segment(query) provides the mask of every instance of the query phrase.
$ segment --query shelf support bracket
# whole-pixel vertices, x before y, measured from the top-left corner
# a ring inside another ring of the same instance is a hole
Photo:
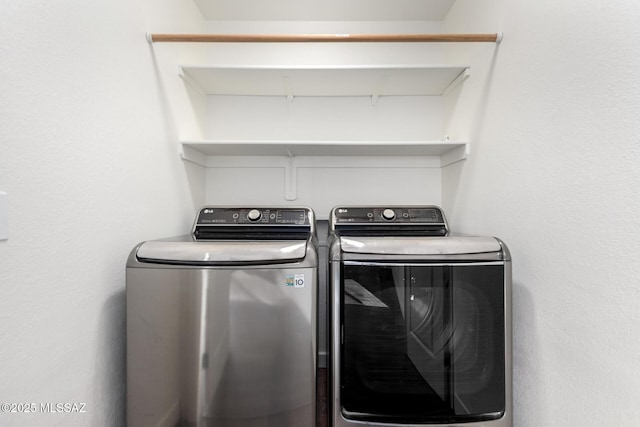
[[[286,94],[287,99],[291,105],[292,101],[293,103],[294,96],[293,92],[291,89],[290,81],[289,80],[289,76],[285,75],[283,78],[284,91]]]
[[[465,144],[459,147],[453,149],[447,152],[442,154],[440,158],[440,167],[445,167],[458,162],[468,159],[470,150],[469,144],[465,142]]]
[[[443,95],[447,95],[470,77],[471,72],[469,67],[467,67],[447,86],[443,92]]]
[[[201,95],[206,95],[206,93],[202,87],[187,73],[185,71],[183,67],[179,65],[178,70],[178,76],[186,83],[190,85],[196,89]]]
[[[182,160],[195,164],[202,167],[207,167],[207,156],[200,152],[194,149],[181,144],[180,151],[180,156]]]
[[[285,193],[284,198],[288,201],[295,201],[297,198],[297,166],[295,157],[293,157],[288,149],[286,149],[289,155],[288,161],[285,165]]]

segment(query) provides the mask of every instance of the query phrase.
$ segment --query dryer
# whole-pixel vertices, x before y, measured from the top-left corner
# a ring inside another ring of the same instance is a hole
[[[332,209],[330,218],[331,360],[330,410],[333,427],[348,427],[358,425],[385,426],[441,426],[512,427],[511,320],[511,261],[508,249],[502,241],[493,237],[451,235],[442,210],[435,206],[354,207],[343,206]]]
[[[165,426],[224,427],[311,427],[315,425],[316,375],[316,341],[317,249],[313,210],[302,207],[223,207],[207,206],[198,211],[191,235],[141,243],[133,249],[128,259],[126,273],[127,327],[127,423],[128,427]]]

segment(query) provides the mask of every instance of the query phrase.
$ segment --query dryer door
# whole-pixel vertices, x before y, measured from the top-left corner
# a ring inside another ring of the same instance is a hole
[[[504,305],[505,263],[411,264],[343,262],[341,272],[340,320],[343,333],[340,357],[340,397],[343,416],[348,419],[392,423],[454,423],[497,419],[503,416],[505,409],[505,314]]]

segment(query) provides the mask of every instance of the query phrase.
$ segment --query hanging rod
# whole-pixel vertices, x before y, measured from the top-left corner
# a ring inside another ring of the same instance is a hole
[[[280,43],[325,42],[490,42],[498,44],[502,41],[502,33],[484,34],[153,34],[147,33],[146,38],[149,43],[164,42],[233,43],[242,43],[246,42],[259,43],[275,42]]]

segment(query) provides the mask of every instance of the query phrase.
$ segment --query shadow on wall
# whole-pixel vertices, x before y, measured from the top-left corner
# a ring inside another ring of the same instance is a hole
[[[171,106],[172,105],[167,86],[163,81],[162,74],[156,53],[152,44],[149,44],[149,48],[150,58],[162,115],[161,121],[164,125],[164,131],[167,139],[166,143],[169,150],[169,155],[175,155],[178,159],[178,151],[177,146],[179,138],[178,125],[178,118]],[[191,194],[191,200],[196,208],[204,204],[204,168],[188,161],[183,161],[185,170],[185,174]],[[191,103],[194,104],[198,94],[197,89],[185,82],[183,86],[188,96]],[[177,73],[174,78],[178,79]]]
[[[93,402],[95,407],[91,409],[93,418],[90,425],[119,426],[125,426],[126,392],[126,350],[125,291],[121,290],[107,299],[101,312],[97,333],[98,339],[95,365],[94,392]]]
[[[545,388],[544,380],[540,372],[540,367],[545,362],[541,360],[540,341],[537,334],[537,320],[536,309],[532,294],[522,283],[514,282],[512,303],[513,307],[513,392],[514,426],[523,427],[536,427],[547,425],[546,410],[548,406],[544,400]],[[533,410],[537,414],[534,418],[530,416]]]
[[[457,209],[460,201],[468,199],[470,191],[475,191],[468,181],[463,183],[463,172],[468,176],[475,177],[473,170],[476,166],[474,160],[477,154],[483,152],[480,148],[483,142],[482,134],[493,84],[494,75],[500,52],[500,45],[496,45],[487,67],[487,71],[483,80],[480,84],[479,93],[472,110],[473,114],[469,118],[469,134],[464,139],[469,139],[471,143],[469,160],[456,162],[443,168],[443,180],[442,205],[447,213],[450,221],[455,224],[460,219],[465,220],[465,214]],[[458,101],[464,88],[471,83],[467,81],[457,87],[448,95],[454,107]],[[489,146],[489,155],[493,154]]]
[[[176,118],[170,106],[170,102],[166,88],[163,82],[162,75],[156,54],[153,45],[149,44],[149,51],[153,69],[157,92],[160,102],[160,106],[163,117],[162,121],[164,124],[166,136],[170,139],[177,140],[178,135],[177,131]]]
[[[473,141],[480,141],[483,128],[485,124],[487,108],[492,91],[495,71],[500,51],[500,44],[496,45],[487,68],[485,79],[481,89],[480,96],[478,97],[477,104],[473,110],[475,113],[471,121],[471,137]]]

